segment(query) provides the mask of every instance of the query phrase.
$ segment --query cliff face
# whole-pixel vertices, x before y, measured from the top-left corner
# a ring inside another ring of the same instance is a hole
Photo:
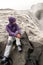
[[[40,43],[43,42],[42,38],[43,40],[43,31],[41,31],[39,21],[35,16],[36,15],[32,14],[33,13],[27,10],[23,11],[25,10],[21,11],[23,10],[19,11],[20,10],[16,11],[11,9],[1,9],[0,12],[0,42],[4,41],[5,44],[8,36],[8,33],[7,33],[5,28],[8,23],[8,17],[10,16],[14,16],[16,19],[18,24],[21,28],[23,32],[22,32],[23,34],[25,30],[27,34],[30,41],[35,42],[36,42],[36,41]]]
[[[33,13],[39,21],[40,26],[40,30],[43,31],[43,23],[42,25],[43,21],[43,3],[38,3],[40,4],[33,5],[31,8],[31,9]]]
[[[5,28],[6,28],[6,26],[8,24],[8,18],[9,16],[12,16],[16,18],[18,24],[21,27],[22,33],[23,33],[24,39],[21,39],[23,45],[23,52],[21,54],[17,51],[17,49],[14,50],[13,49],[11,55],[10,55],[13,60],[13,65],[15,64],[15,65],[24,65],[25,64],[25,55],[29,47],[31,47],[29,43],[29,40],[34,44],[34,46],[38,46],[43,44],[43,30],[41,30],[41,26],[40,26],[40,23],[39,23],[42,19],[39,20],[38,18],[35,16],[35,13],[33,13],[33,9],[31,9],[31,11],[28,10],[22,10],[20,11],[18,10],[18,11],[12,9],[0,9],[0,55],[3,55],[4,49],[7,42],[7,38],[8,38],[8,33],[7,33]],[[27,33],[27,35],[26,34],[24,34],[25,31]],[[43,22],[41,24],[42,25]],[[27,37],[27,36],[29,36]],[[30,39],[28,40],[28,39]],[[39,43],[40,43],[40,44]]]

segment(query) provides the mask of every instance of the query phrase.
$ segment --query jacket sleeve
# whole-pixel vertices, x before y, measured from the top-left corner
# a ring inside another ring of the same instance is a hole
[[[9,35],[13,36],[17,36],[15,35],[19,32],[15,32],[15,33],[10,30],[8,26],[6,26],[6,30],[9,34]]]
[[[22,34],[21,33],[21,29],[17,24],[17,29],[18,33]]]

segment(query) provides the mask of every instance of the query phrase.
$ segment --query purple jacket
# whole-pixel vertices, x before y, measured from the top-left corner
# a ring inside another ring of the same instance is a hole
[[[6,29],[9,34],[9,36],[16,36],[19,32],[21,35],[21,30],[17,24],[11,24],[9,23],[6,27]]]

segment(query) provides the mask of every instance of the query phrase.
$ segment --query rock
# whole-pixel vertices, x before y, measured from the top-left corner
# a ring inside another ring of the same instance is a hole
[[[40,22],[39,21],[40,26],[40,30],[43,31],[43,23],[42,25],[43,21],[43,3],[39,3],[37,4],[32,6],[31,9],[33,13],[37,18]]]
[[[37,4],[36,4],[31,7],[31,11],[33,14],[35,21],[38,23],[36,24],[38,28],[40,33],[38,33],[39,37],[39,42],[43,43],[42,39],[43,41],[43,3],[39,3]],[[37,39],[38,41],[38,37],[36,35]],[[37,21],[35,20],[37,19]],[[38,31],[37,30],[37,32],[38,32]],[[35,18],[36,18],[36,19],[35,19]]]

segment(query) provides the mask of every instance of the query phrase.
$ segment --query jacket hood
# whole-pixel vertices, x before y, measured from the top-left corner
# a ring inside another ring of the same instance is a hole
[[[9,23],[11,23],[16,22],[16,18],[13,17],[9,17]]]

